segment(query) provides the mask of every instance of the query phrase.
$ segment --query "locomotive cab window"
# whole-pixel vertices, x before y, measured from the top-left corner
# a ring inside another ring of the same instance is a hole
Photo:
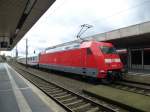
[[[113,47],[105,46],[101,46],[100,49],[104,54],[116,54],[117,53],[115,48]]]
[[[87,48],[87,55],[91,55],[92,53],[91,49],[89,48]]]

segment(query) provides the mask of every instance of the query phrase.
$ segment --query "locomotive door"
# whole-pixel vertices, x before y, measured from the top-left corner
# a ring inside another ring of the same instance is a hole
[[[90,60],[88,60],[91,53],[91,52],[90,48],[85,48],[87,49],[84,49],[81,55],[82,55],[82,63],[83,67],[82,70],[83,72],[82,73],[86,75],[89,75],[88,71],[89,72],[87,65],[88,67],[88,61]]]
[[[81,56],[81,64],[84,69],[86,65],[86,53],[85,49],[82,49]]]
[[[81,74],[85,75],[87,71],[86,64],[87,64],[86,61],[87,57],[86,56],[86,50],[85,49],[81,49],[80,56],[80,60],[81,70]]]

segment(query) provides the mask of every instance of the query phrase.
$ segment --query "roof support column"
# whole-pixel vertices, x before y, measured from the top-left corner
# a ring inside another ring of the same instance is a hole
[[[131,61],[132,63],[131,54],[131,49],[130,48],[126,49],[128,50],[128,63],[127,61],[128,65],[128,69],[131,69],[132,67]]]
[[[142,47],[141,51],[142,59],[142,69],[144,69],[144,49]]]

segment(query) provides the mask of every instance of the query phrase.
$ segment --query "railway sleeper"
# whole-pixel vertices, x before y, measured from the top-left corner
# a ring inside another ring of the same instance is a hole
[[[44,89],[55,89],[57,87],[51,86],[45,87],[44,85]]]
[[[61,100],[62,103],[65,103],[74,102],[72,101],[77,100],[77,97],[71,97],[73,98],[64,99],[66,100]]]
[[[128,90],[131,91],[131,92],[136,90],[136,88],[132,88]]]
[[[66,101],[64,100],[68,100],[75,97],[78,98],[75,96],[71,96],[73,95],[69,96],[59,99],[61,102]]]
[[[90,110],[90,108],[92,108],[90,103],[87,103],[83,104],[77,107],[72,108],[72,110],[76,112],[80,111],[81,112],[85,112],[86,110]]]
[[[69,106],[74,105],[80,103],[84,101],[82,99],[78,99],[76,100],[72,101],[74,102],[69,102],[66,104],[64,105]]]
[[[70,97],[72,95],[70,94],[66,94],[66,95],[55,97],[55,98],[59,100],[60,99],[67,98],[65,97]]]
[[[130,88],[126,86],[121,88],[121,89],[125,90],[129,90]]]
[[[50,89],[54,89],[58,87],[53,86],[49,86]]]
[[[48,82],[46,85],[45,83],[45,88],[48,88],[53,87],[55,86],[51,86]]]
[[[88,103],[84,101],[81,101],[77,103],[72,104],[74,103],[70,104],[67,105],[67,106],[72,109],[72,108],[76,108],[82,106],[80,105],[84,105]]]
[[[52,89],[54,89],[54,88],[45,88],[45,87],[43,87],[43,90],[49,90],[52,91]],[[57,89],[55,88],[55,89]]]
[[[144,91],[142,90],[138,90],[137,93],[142,94],[144,94]]]
[[[40,79],[38,79],[36,78],[38,77],[33,77],[35,78],[38,80],[36,81],[41,83],[38,84],[44,85],[48,85],[48,83],[46,82],[44,82]]]
[[[59,90],[61,89],[53,91],[52,90],[50,91],[46,91],[50,94],[56,94],[62,92],[63,92],[63,90]]]
[[[51,96],[55,97],[61,96],[67,94],[67,92],[63,92],[59,93],[53,95]]]
[[[88,110],[83,112],[97,112],[99,109],[99,107],[95,107],[91,108]]]
[[[55,89],[48,89],[47,91],[51,92],[56,91],[62,90],[58,88],[53,88]]]
[[[59,87],[55,87],[54,85],[54,88],[50,88],[51,90],[60,89]]]

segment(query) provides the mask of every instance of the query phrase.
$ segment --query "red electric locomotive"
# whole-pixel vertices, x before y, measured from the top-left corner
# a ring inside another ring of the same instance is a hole
[[[121,78],[122,76],[123,65],[118,54],[117,54],[115,49],[113,45],[111,43],[92,41],[88,41],[86,42],[78,43],[69,45],[46,49],[46,51],[45,52],[40,54],[39,57],[39,67],[44,68],[58,70],[62,71],[67,72],[78,74],[90,77],[101,79],[112,79]]]

